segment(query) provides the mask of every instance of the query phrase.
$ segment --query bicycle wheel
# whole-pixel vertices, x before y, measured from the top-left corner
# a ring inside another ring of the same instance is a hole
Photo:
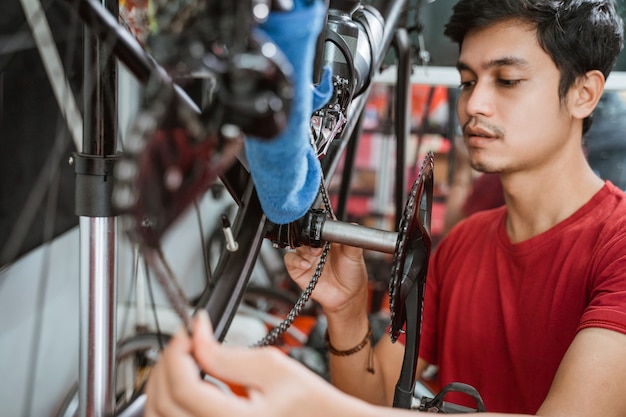
[[[161,351],[171,336],[158,333],[146,333],[135,335],[119,343],[117,359],[118,375],[115,387],[116,406],[116,413],[122,411],[140,395],[149,375],[149,371],[160,355]],[[78,417],[79,399],[78,387],[76,384],[70,391],[60,408],[57,417]]]

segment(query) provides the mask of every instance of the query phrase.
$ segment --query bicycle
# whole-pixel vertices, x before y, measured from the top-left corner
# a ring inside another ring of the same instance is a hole
[[[411,63],[409,42],[403,19],[409,1],[395,0],[384,9],[354,1],[340,2],[345,9],[333,9],[335,15],[329,14],[327,37],[321,46],[330,44],[339,60],[318,52],[335,71],[335,102],[314,115],[313,127],[317,129],[317,147],[323,155],[321,159],[325,183],[334,176],[344,153],[345,158],[336,218],[344,218],[354,156],[357,148],[361,121],[373,75],[381,66],[389,51],[395,50],[398,60],[398,78],[396,101],[396,135],[397,139],[396,218],[400,223],[398,231],[389,232],[354,225],[329,217],[329,205],[324,210],[314,209],[298,222],[287,226],[270,224],[264,215],[245,164],[236,157],[236,140],[242,131],[272,137],[280,128],[267,123],[267,114],[247,113],[248,120],[231,115],[234,119],[223,118],[222,124],[239,126],[241,130],[232,132],[221,150],[219,165],[212,168],[240,208],[232,225],[224,228],[240,248],[236,251],[225,250],[215,269],[212,283],[197,301],[196,308],[208,309],[218,339],[223,340],[241,301],[262,242],[267,237],[280,246],[303,244],[324,246],[330,242],[347,243],[394,255],[391,290],[392,310],[392,337],[396,337],[405,321],[408,327],[418,329],[421,298],[430,246],[429,227],[432,198],[432,157],[426,158],[419,178],[407,196],[405,178],[405,146],[408,135],[407,109]],[[203,111],[183,90],[173,83],[171,77],[112,16],[106,9],[93,0],[68,1],[100,40],[90,49],[103,60],[95,63],[98,96],[106,100],[92,104],[100,115],[93,122],[93,129],[100,132],[115,119],[111,82],[115,76],[103,77],[114,72],[114,57],[126,65],[136,78],[145,84],[153,103],[164,103],[156,99],[163,93],[177,98],[179,114],[193,128],[193,115]],[[114,132],[105,132],[101,141],[84,143],[82,153],[76,155],[77,186],[87,193],[77,194],[81,227],[90,236],[86,249],[93,255],[83,260],[85,276],[90,276],[90,298],[100,291],[115,300],[114,273],[115,224],[116,210],[97,194],[111,195],[113,170],[120,160]],[[133,392],[128,408],[120,410],[110,410],[115,389],[110,386],[116,349],[115,338],[111,333],[111,312],[105,303],[98,306],[101,310],[80,324],[85,335],[102,326],[106,331],[87,341],[80,351],[103,348],[105,359],[98,363],[86,363],[87,355],[81,356],[80,403],[95,413],[132,413],[141,401]],[[398,387],[396,406],[410,407],[417,347],[420,332],[407,339],[406,365]],[[136,228],[141,240],[155,244],[185,207],[171,206],[158,227]],[[357,34],[366,41],[355,50],[338,34],[345,17],[357,26]],[[165,262],[154,257],[150,262],[154,271],[166,285],[171,274]],[[166,110],[162,105],[148,110],[153,113],[136,123],[154,123]],[[100,368],[105,384],[88,386],[101,378],[85,372]],[[174,307],[183,320],[190,307],[175,303]],[[279,78],[272,87],[285,86],[285,79]],[[190,1],[180,3],[188,9],[198,4]],[[253,130],[258,125],[270,126],[268,131]],[[204,179],[198,188],[206,189],[209,181]],[[73,130],[76,142],[83,133]],[[65,90],[58,93],[61,98],[70,93]],[[69,109],[67,115],[76,116],[76,111]],[[175,23],[176,14],[166,17]],[[93,275],[96,262],[100,269]],[[353,7],[361,13],[354,16]],[[125,149],[129,154],[137,150]]]

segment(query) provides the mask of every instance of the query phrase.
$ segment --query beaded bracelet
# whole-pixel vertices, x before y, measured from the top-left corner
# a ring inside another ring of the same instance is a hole
[[[368,329],[367,333],[362,341],[358,344],[352,348],[347,350],[339,350],[333,347],[329,340],[328,331],[326,331],[324,336],[325,346],[330,354],[343,357],[352,355],[360,351],[367,345],[370,340],[372,336],[372,330],[371,323],[368,322]],[[367,372],[374,374],[373,363],[372,349],[370,345],[370,348]]]

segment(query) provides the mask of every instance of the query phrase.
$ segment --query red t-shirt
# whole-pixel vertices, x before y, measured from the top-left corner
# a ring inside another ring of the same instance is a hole
[[[439,365],[439,383],[441,387],[454,381],[467,383],[475,387],[482,396],[488,411],[534,414],[544,400],[563,356],[578,331],[588,327],[599,327],[626,333],[626,195],[609,182],[586,204],[570,217],[549,230],[524,242],[511,244],[505,229],[506,207],[478,213],[458,225],[440,244],[431,259],[427,284],[420,355],[430,363]],[[447,401],[476,407],[474,403],[461,393],[446,396]]]
[[[467,197],[462,207],[462,211],[465,217],[482,210],[495,208],[504,205],[503,190],[499,174],[495,173],[483,173],[473,183],[471,192]]]

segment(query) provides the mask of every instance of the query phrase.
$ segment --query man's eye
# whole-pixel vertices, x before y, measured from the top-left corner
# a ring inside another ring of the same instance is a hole
[[[472,81],[462,81],[459,86],[460,89],[463,90],[470,88],[475,85],[475,81],[471,80]]]
[[[516,85],[520,83],[522,81],[520,80],[514,80],[504,79],[500,79],[499,78],[498,83],[506,87],[511,87]]]

